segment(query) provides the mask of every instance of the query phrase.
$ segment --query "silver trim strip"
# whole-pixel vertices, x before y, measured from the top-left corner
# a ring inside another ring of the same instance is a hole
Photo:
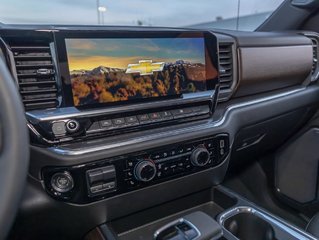
[[[309,234],[299,229],[294,226],[287,223],[279,219],[275,216],[266,212],[261,211],[249,206],[239,206],[231,209],[227,211],[218,217],[218,221],[222,228],[230,234],[232,235],[232,233],[227,230],[224,226],[226,220],[238,214],[243,213],[248,213],[253,214],[258,217],[269,223],[274,225],[286,232],[294,237],[299,240],[316,240],[316,238],[315,238]]]
[[[225,113],[221,119],[215,122],[203,124],[197,126],[180,129],[167,132],[154,134],[117,143],[107,145],[103,145],[73,150],[61,148],[62,147],[53,147],[47,148],[51,151],[58,154],[75,156],[100,151],[106,150],[123,146],[154,140],[159,138],[163,138],[174,135],[177,135],[194,132],[221,126],[223,124],[224,124],[231,111],[248,106],[273,100],[287,96],[298,93],[305,90],[307,87],[304,87],[278,94],[271,96],[249,101],[231,106],[226,109]]]

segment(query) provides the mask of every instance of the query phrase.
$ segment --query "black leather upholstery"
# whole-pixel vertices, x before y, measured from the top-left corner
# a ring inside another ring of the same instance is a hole
[[[307,231],[308,232],[314,236],[319,238],[319,213],[317,213],[311,220],[308,224],[306,229]]]

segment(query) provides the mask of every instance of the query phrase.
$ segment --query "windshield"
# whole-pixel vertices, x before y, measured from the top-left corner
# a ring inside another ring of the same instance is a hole
[[[0,15],[0,21],[4,23],[27,24],[57,24],[94,25],[98,24],[103,25],[153,26],[176,27],[211,28],[246,30],[254,30],[269,17],[274,10],[284,1],[282,0],[195,0],[158,0],[154,1],[148,0],[23,0],[1,0]]]

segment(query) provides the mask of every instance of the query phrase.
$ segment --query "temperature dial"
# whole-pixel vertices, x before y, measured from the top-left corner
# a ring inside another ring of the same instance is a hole
[[[202,167],[208,164],[208,163],[210,159],[210,155],[206,147],[202,146],[199,146],[195,149],[194,149],[191,155],[191,161],[194,166],[197,166]]]
[[[155,177],[156,173],[156,168],[155,164],[151,161],[143,160],[145,161],[141,161],[136,165],[134,170],[135,178],[140,181],[144,182],[148,182],[152,180]]]

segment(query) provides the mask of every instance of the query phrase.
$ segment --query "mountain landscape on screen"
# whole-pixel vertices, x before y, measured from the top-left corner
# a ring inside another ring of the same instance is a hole
[[[165,64],[164,70],[161,72],[154,72],[153,74],[141,76],[140,74],[126,74],[126,69],[114,68],[100,66],[91,70],[75,70],[70,72],[72,87],[74,94],[74,101],[75,105],[82,105],[90,103],[97,103],[123,101],[136,98],[146,98],[173,95],[177,95],[186,92],[206,91],[205,78],[205,65],[198,63],[192,64],[179,61],[178,63],[171,63]]]
[[[161,39],[147,39],[142,45],[140,41],[129,39],[115,41],[107,39],[87,40],[72,40],[72,42],[67,42],[68,61],[73,95],[74,105],[77,106],[100,103],[105,103],[168,96],[177,96],[184,93],[190,93],[207,90],[205,56],[204,46],[203,40],[193,39],[184,39],[176,43]]]

